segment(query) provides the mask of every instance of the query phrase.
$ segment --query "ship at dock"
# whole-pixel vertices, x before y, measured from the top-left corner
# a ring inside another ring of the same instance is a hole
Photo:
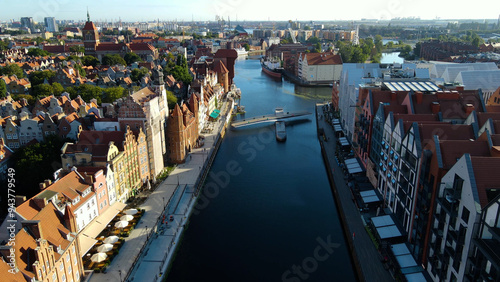
[[[271,60],[261,59],[261,61],[262,71],[273,78],[280,79],[282,78],[283,69],[281,66],[281,62],[278,60]]]

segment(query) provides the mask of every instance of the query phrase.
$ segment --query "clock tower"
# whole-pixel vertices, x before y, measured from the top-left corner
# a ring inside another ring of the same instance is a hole
[[[96,49],[99,44],[99,35],[98,31],[96,27],[90,19],[89,13],[87,10],[87,21],[83,29],[82,30],[83,40],[85,51],[85,55],[89,55],[96,56]]]

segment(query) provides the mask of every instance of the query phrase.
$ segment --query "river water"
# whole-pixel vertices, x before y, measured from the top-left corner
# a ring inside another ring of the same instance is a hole
[[[276,107],[283,107],[285,111],[300,111],[307,110],[313,113],[308,121],[286,124],[287,140],[281,144],[275,140],[274,125],[262,125],[228,131],[212,167],[199,203],[195,208],[167,278],[168,282],[179,281],[355,281],[355,276],[333,197],[330,188],[316,135],[316,123],[314,117],[314,103],[331,98],[331,88],[299,88],[286,81],[276,82],[261,72],[259,61],[253,60],[236,61],[234,82],[242,91],[241,103],[246,109],[245,117],[249,117],[273,113]]]

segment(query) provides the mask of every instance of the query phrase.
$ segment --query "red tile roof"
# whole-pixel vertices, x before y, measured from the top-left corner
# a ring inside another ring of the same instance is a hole
[[[335,55],[331,52],[327,52],[323,53],[305,53],[304,55],[307,60],[307,64],[310,65],[337,65],[342,64],[342,60],[340,55]]]

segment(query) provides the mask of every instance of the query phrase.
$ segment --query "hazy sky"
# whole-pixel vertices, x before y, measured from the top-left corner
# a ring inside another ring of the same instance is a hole
[[[33,17],[35,21],[42,21],[44,17],[56,17],[56,19],[65,19],[82,20],[86,18],[86,11],[88,5],[92,21],[117,20],[120,16],[123,21],[143,21],[156,19],[185,21],[214,20],[216,15],[222,15],[226,20],[229,15],[232,20],[274,20],[279,21],[292,19],[305,20],[358,20],[362,18],[375,19],[389,19],[397,17],[419,17],[423,19],[434,19],[438,17],[442,19],[497,19],[500,13],[500,0],[486,0],[475,2],[468,2],[464,6],[461,1],[451,0],[351,0],[344,1],[326,0],[307,1],[265,0],[146,0],[139,1],[119,0],[88,0],[84,1],[68,0],[0,0],[0,21],[14,20],[18,21],[23,16]]]

